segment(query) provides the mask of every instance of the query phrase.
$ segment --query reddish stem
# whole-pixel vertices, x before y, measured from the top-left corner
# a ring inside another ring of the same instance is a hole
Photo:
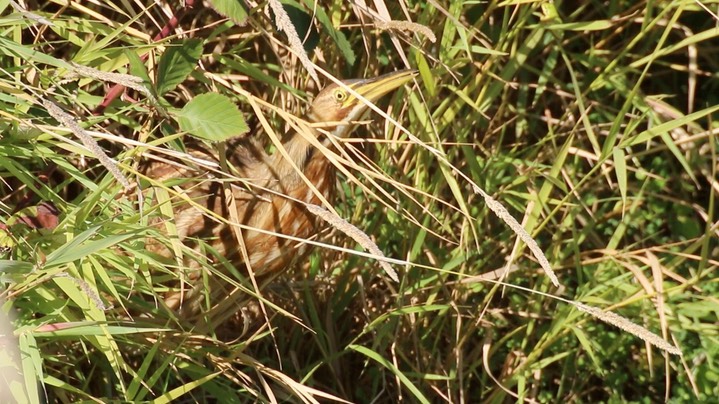
[[[177,27],[181,19],[189,9],[194,7],[195,3],[195,0],[185,0],[185,6],[176,12],[157,35],[153,39],[154,42],[159,41],[169,36]],[[101,115],[110,104],[113,101],[123,93],[126,88],[125,86],[118,84],[114,84],[106,94],[103,100],[96,108],[93,112],[94,115]],[[140,58],[144,61],[149,57],[149,53]]]

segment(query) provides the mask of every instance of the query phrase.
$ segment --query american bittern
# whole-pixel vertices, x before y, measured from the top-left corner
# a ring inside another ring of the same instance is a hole
[[[263,148],[246,139],[229,142],[226,155],[228,161],[236,170],[236,176],[247,180],[252,186],[233,186],[230,204],[223,196],[227,186],[218,181],[208,180],[206,174],[185,166],[180,167],[162,163],[153,163],[145,170],[148,176],[157,180],[183,178],[205,178],[200,183],[186,188],[186,193],[195,203],[185,203],[174,208],[175,224],[180,241],[186,242],[195,237],[202,238],[237,267],[249,266],[255,274],[275,273],[289,266],[292,260],[303,255],[308,245],[279,236],[284,235],[305,239],[317,233],[319,225],[316,217],[307,211],[304,203],[321,204],[320,199],[293,166],[297,167],[324,198],[331,201],[334,194],[335,172],[333,164],[307,140],[306,134],[292,133],[283,138],[283,146],[291,162],[278,152],[268,155]],[[306,116],[308,121],[323,129],[311,128],[309,134],[322,141],[322,136],[348,137],[368,108],[367,104],[338,84],[330,84],[316,96]],[[417,73],[412,70],[404,70],[374,78],[343,81],[344,85],[371,102],[377,101],[380,97],[410,81]],[[212,218],[198,206],[214,212],[229,220],[233,217],[246,226],[238,238],[237,229]],[[218,161],[211,151],[198,149],[191,153],[197,157]],[[184,295],[177,294],[165,300],[170,307],[177,308]],[[168,255],[169,249],[155,245],[151,250]],[[243,259],[239,238],[244,244],[249,263]]]

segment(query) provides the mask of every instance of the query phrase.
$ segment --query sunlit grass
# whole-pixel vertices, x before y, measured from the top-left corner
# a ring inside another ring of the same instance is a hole
[[[269,3],[250,9],[246,26],[239,26],[200,4],[188,11],[173,3],[99,5],[91,2],[27,4],[28,10],[53,22],[51,27],[32,22],[34,17],[5,4],[0,25],[0,234],[3,311],[10,314],[19,351],[10,389],[0,388],[0,399],[27,397],[33,402],[185,400],[189,402],[306,401],[394,402],[615,401],[707,400],[717,395],[717,312],[717,139],[716,20],[698,4],[677,1],[556,3],[507,1],[386,4],[390,18],[422,25],[387,23],[384,10],[337,2],[285,6],[322,83],[326,72],[340,78],[367,77],[405,68],[419,69],[418,79],[376,105],[387,114],[372,113],[355,135],[327,152],[341,165],[334,216],[365,234],[399,274],[399,283],[388,278],[374,253],[331,225],[315,237],[313,254],[278,277],[254,282],[201,239],[192,246],[177,240],[173,210],[190,201],[176,183],[144,177],[138,167],[146,159],[166,159],[211,170],[216,177],[240,184],[244,179],[186,153],[192,137],[181,132],[173,114],[199,95],[213,92],[228,97],[242,110],[252,135],[274,151],[284,131],[304,125],[299,119],[318,86],[283,32],[277,32]],[[229,294],[214,308],[209,294],[199,293],[200,318],[184,318],[165,305],[167,296],[187,288],[192,270],[203,274],[192,282],[207,286],[221,279]],[[554,286],[534,252],[487,204],[491,196],[537,241],[561,287]],[[94,72],[132,74],[154,92],[130,91],[99,109],[115,80]],[[623,330],[633,326],[596,309],[610,311],[650,331],[684,354],[670,355]],[[169,48],[186,46],[202,54],[197,63],[178,58],[170,68],[159,61]],[[77,135],[92,136],[113,161],[100,162]],[[171,14],[184,14],[170,38],[154,41]],[[148,251],[147,242],[166,244],[179,259],[166,259]],[[586,312],[618,322],[622,329],[603,322]],[[75,72],[70,61],[96,70]],[[301,21],[315,21],[307,36]],[[49,202],[58,213],[40,206]]]

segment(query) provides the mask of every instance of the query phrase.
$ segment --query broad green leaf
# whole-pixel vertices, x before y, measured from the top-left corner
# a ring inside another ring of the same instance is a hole
[[[683,303],[677,306],[677,312],[684,316],[700,318],[710,318],[713,316],[715,318],[719,317],[719,302],[712,299],[704,299],[696,301]]]
[[[195,136],[212,141],[222,141],[245,133],[249,130],[242,114],[237,107],[228,97],[214,93],[206,93],[196,97],[191,101],[178,113],[177,120],[181,129]]]
[[[197,39],[190,39],[169,46],[160,59],[158,66],[157,81],[157,89],[159,96],[163,95],[177,87],[181,83],[190,75],[195,68],[202,54],[203,48],[203,44],[201,40]]]
[[[223,16],[228,18],[238,25],[244,25],[248,15],[241,0],[210,0],[209,3],[214,10]]]

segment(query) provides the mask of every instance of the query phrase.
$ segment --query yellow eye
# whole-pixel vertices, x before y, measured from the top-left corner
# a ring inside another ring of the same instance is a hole
[[[337,102],[343,102],[346,100],[347,96],[346,92],[344,90],[340,89],[336,89],[333,94],[334,98]]]

